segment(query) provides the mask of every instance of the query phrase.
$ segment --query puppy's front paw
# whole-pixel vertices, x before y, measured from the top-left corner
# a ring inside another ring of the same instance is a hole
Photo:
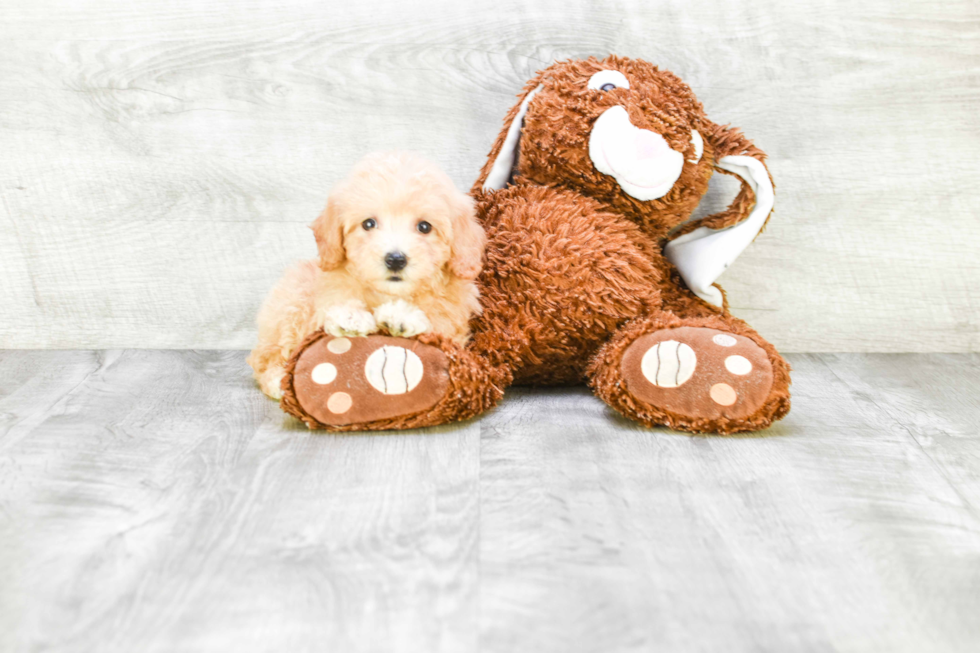
[[[339,337],[352,336],[364,336],[378,331],[374,317],[370,312],[352,305],[336,305],[325,309],[320,316],[319,322],[324,330],[331,335]]]
[[[431,327],[428,319],[424,313],[416,307],[403,300],[397,300],[383,304],[375,309],[374,317],[379,327],[387,331],[390,335],[398,337],[412,337],[427,332]]]

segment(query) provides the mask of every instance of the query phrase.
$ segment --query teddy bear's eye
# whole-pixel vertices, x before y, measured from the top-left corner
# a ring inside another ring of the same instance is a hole
[[[376,220],[372,218],[368,218],[361,223],[362,229],[369,230],[374,229],[377,225]]]
[[[420,233],[425,234],[430,233],[432,229],[432,225],[426,221],[420,221],[417,225],[417,229]]]
[[[604,70],[594,74],[589,80],[588,84],[588,88],[593,90],[610,91],[619,88],[624,88],[628,89],[630,86],[628,79],[620,72],[615,70]]]

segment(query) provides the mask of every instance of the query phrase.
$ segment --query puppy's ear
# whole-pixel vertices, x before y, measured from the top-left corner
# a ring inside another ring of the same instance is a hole
[[[320,268],[325,271],[329,271],[335,269],[341,265],[345,259],[345,251],[343,243],[343,223],[341,219],[341,213],[336,201],[331,197],[323,211],[310,226],[314,233],[318,251]]]
[[[452,221],[453,239],[452,239],[449,264],[450,270],[454,275],[463,279],[472,280],[476,279],[482,269],[484,250],[486,239],[485,232],[476,217],[475,203],[472,198],[461,193],[457,193],[452,202]]]

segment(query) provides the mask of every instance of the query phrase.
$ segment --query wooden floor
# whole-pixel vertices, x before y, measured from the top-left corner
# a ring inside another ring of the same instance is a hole
[[[619,418],[583,389],[512,390],[501,407],[477,421],[415,432],[361,435],[311,434],[259,394],[250,381],[242,351],[9,351],[0,353],[0,651],[323,651],[514,652],[721,651],[978,651],[980,639],[980,355],[795,355],[794,412],[769,432],[751,437],[691,437],[663,430],[646,430]]]

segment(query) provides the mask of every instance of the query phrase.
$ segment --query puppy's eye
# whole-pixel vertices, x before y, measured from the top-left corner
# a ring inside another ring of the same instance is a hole
[[[420,233],[425,234],[430,233],[432,229],[432,225],[426,221],[420,221],[417,225],[417,229]]]
[[[368,230],[374,229],[377,225],[376,220],[372,218],[368,218],[362,222],[363,229]]]
[[[628,79],[621,72],[614,70],[604,70],[594,74],[589,80],[588,84],[588,88],[593,90],[610,91],[619,88],[629,89],[630,85]]]

